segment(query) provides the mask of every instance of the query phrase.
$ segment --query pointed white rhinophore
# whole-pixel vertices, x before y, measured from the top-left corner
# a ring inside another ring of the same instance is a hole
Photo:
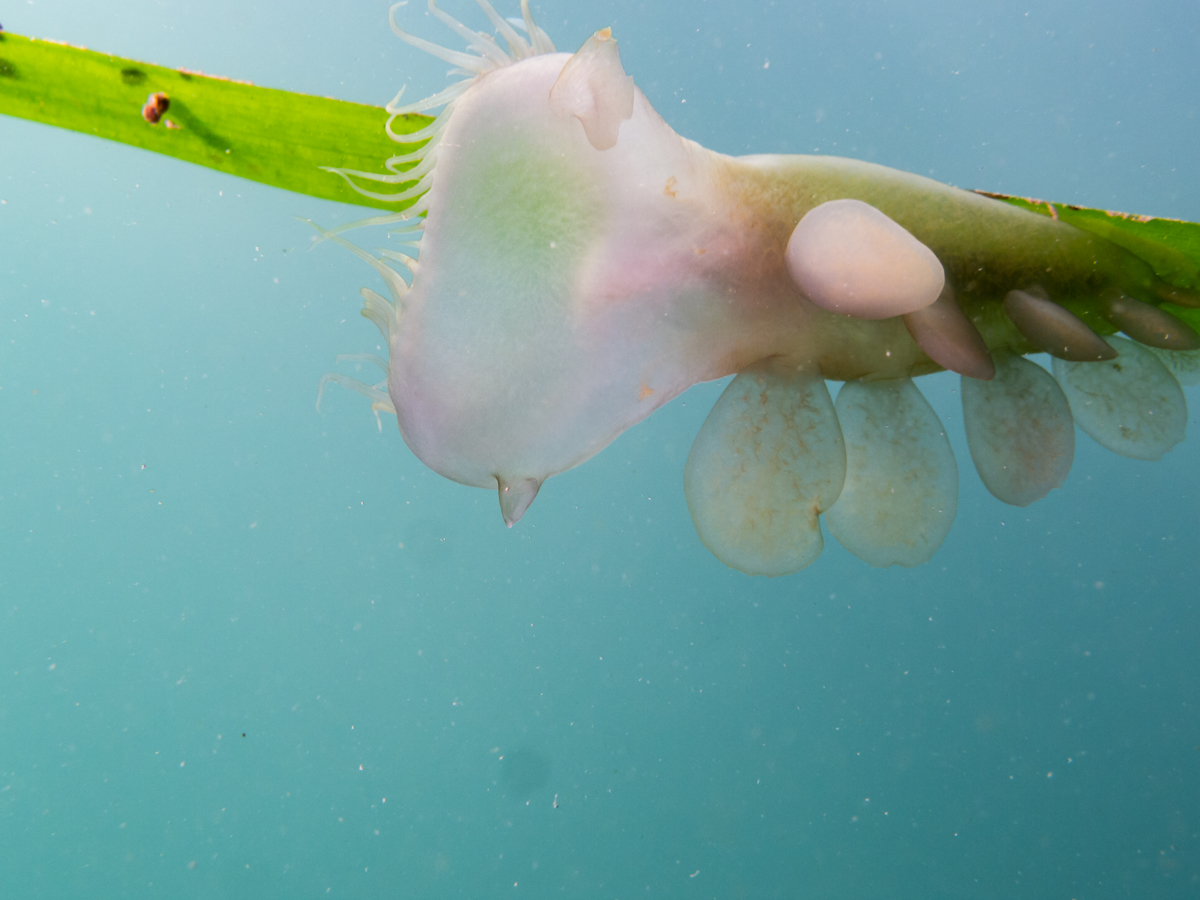
[[[845,548],[873,566],[915,566],[927,561],[940,546],[952,523],[957,508],[958,474],[953,452],[937,416],[910,378],[872,382],[846,382],[837,397],[836,410],[846,444],[847,472],[842,494],[825,516],[830,531]]]
[[[1090,436],[1103,446],[1123,456],[1151,461],[1158,460],[1185,437],[1187,417],[1186,401],[1180,384],[1151,351],[1126,338],[1111,337],[1104,339],[1120,354],[1113,361],[1076,363],[1053,359],[1053,371],[1067,398],[1076,423]]]
[[[634,80],[623,71],[616,42],[611,36],[611,29],[606,28],[592,35],[566,63],[550,92],[550,107],[556,112],[577,117],[582,124],[589,142],[597,150],[606,150],[616,145],[621,122],[632,118],[634,101]]]
[[[839,425],[823,378],[806,374],[778,375],[762,367],[737,375],[716,403],[691,449],[684,472],[685,493],[695,526],[703,542],[721,561],[748,574],[776,576],[793,573],[812,563],[824,549],[818,516],[837,499],[846,473],[845,452]]]
[[[534,500],[540,488],[541,483],[538,479],[530,478],[520,479],[510,482],[497,478],[500,507],[505,524],[510,528],[522,517]]]
[[[880,319],[911,313],[935,303],[945,284],[944,270],[935,254],[905,229],[873,206],[858,200],[844,199],[824,203],[806,213],[794,230],[786,248],[786,265],[796,285],[814,304],[829,311],[864,319]]]
[[[990,492],[1001,501],[1017,506],[1026,506],[1061,485],[1070,471],[1074,448],[1074,425],[1067,399],[1049,372],[1025,358],[1005,353],[995,355],[996,376],[990,383],[964,377],[961,383],[965,430],[971,455],[981,479]]]

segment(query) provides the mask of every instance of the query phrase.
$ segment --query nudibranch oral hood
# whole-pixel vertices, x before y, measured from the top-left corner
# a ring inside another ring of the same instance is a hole
[[[626,74],[610,30],[597,31],[575,54],[557,53],[523,1],[521,29],[477,0],[507,49],[489,34],[471,31],[429,2],[429,10],[467,42],[471,52],[449,51],[417,38],[391,23],[400,38],[453,64],[467,79],[420,103],[388,106],[393,117],[444,107],[431,125],[393,138],[412,149],[388,161],[389,175],[341,171],[363,194],[415,204],[381,221],[401,224],[407,243],[376,258],[321,230],[374,264],[387,283],[391,299],[364,288],[365,310],[388,340],[389,360],[368,356],[387,372],[386,390],[326,375],[373,398],[375,409],[395,412],[403,438],[426,466],[461,483],[498,490],[504,520],[511,526],[525,513],[545,479],[587,460],[625,430],[695,383],[736,374],[696,438],[683,475],[687,500],[702,541],[725,563],[751,574],[789,574],[811,563],[823,549],[820,516],[841,544],[872,565],[915,565],[930,558],[949,529],[957,502],[957,465],[942,426],[911,378],[947,368],[963,375],[963,410],[971,455],[988,489],[1003,501],[1025,506],[1061,484],[1070,469],[1076,423],[1106,447],[1138,458],[1157,458],[1182,439],[1187,409],[1170,365],[1187,367],[1200,337],[1160,306],[1200,306],[1196,292],[1162,280],[1137,256],[1093,234],[984,196],[867,163],[827,157],[724,157],[675,134]],[[1036,350],[1055,356],[1054,374],[1021,357]],[[400,186],[390,195],[363,187],[370,180]],[[825,380],[846,381],[834,403]],[[1098,336],[1120,329],[1133,340]]]

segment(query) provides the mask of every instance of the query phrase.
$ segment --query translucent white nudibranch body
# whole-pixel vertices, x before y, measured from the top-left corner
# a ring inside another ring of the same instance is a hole
[[[873,566],[920,565],[938,549],[956,513],[959,471],[942,425],[911,379],[943,367],[964,375],[963,404],[971,456],[990,491],[1003,502],[1024,506],[1062,484],[1071,466],[1075,422],[1104,446],[1131,457],[1156,459],[1183,438],[1187,409],[1175,375],[1195,377],[1200,334],[1157,306],[1165,301],[1200,306],[1200,294],[1161,281],[1144,259],[1094,234],[994,199],[865,162],[827,157],[723,157],[675,134],[626,75],[608,29],[598,32],[574,55],[556,53],[523,4],[525,38],[485,0],[476,0],[509,47],[448,17],[430,0],[428,9],[468,42],[471,52],[445,50],[393,26],[400,38],[451,63],[467,79],[417,104],[388,106],[392,117],[444,107],[436,121],[396,140],[410,149],[386,162],[389,174],[341,171],[344,176],[400,186],[392,195],[358,189],[372,198],[417,204],[376,222],[407,220],[411,252],[381,251],[384,259],[413,271],[411,287],[391,265],[324,231],[370,262],[386,280],[391,300],[364,288],[365,312],[387,338],[390,357],[386,365],[388,393],[337,374],[325,378],[361,391],[377,411],[395,411],[405,441],[429,468],[462,483],[498,490],[503,519],[511,526],[526,512],[546,478],[585,461],[626,429],[695,383],[737,373],[700,432],[684,472],[686,498],[700,537],[720,560],[747,573],[778,576],[812,564],[824,547],[820,518],[844,547]],[[1053,376],[1018,356],[1035,348],[1056,356]],[[1094,333],[1115,327],[1157,350]],[[832,403],[825,379],[847,382]]]
[[[777,333],[759,324],[797,292],[786,284],[776,299],[738,283],[739,262],[755,244],[755,228],[743,226],[725,188],[729,160],[675,134],[622,71],[614,42],[601,31],[578,53],[534,56],[478,77],[459,99],[441,137],[417,271],[404,303],[404,325],[391,336],[389,389],[403,435],[416,454],[435,471],[466,484],[491,487],[541,481],[590,457],[624,430],[697,381],[718,377],[770,352]]]

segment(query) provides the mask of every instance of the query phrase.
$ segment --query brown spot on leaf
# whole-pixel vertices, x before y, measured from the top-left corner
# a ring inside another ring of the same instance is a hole
[[[141,113],[143,118],[151,124],[157,124],[164,113],[168,110],[170,103],[169,99],[164,92],[159,91],[150,94],[142,108]]]

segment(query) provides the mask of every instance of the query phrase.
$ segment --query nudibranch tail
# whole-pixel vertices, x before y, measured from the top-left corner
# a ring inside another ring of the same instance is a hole
[[[499,499],[502,516],[507,527],[511,528],[516,522],[520,520],[535,498],[542,484],[537,478],[522,478],[511,483],[501,477],[497,479]]]

